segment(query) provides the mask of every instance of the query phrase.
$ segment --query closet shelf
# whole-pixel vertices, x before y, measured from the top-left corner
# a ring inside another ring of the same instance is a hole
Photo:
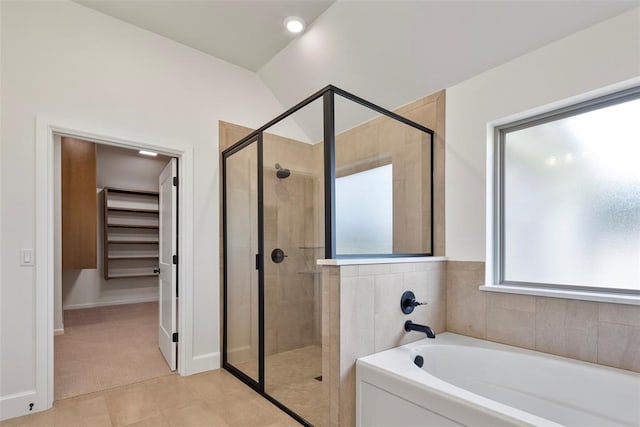
[[[104,198],[103,207],[103,234],[104,238],[103,261],[104,279],[155,277],[159,275],[154,272],[159,266],[159,254],[157,248],[159,244],[158,204],[159,194],[155,193],[108,188],[104,188],[103,194]],[[125,248],[118,245],[130,245]]]
[[[157,240],[107,240],[107,243],[112,244],[157,244],[160,242]]]
[[[139,259],[158,259],[158,255],[112,255],[108,256],[109,261],[110,260],[120,260]]]
[[[134,274],[124,273],[122,274],[109,274],[107,278],[107,279],[126,278],[132,278],[151,277],[158,277],[159,275],[160,274],[150,273],[144,273]]]
[[[160,211],[157,209],[133,208],[117,207],[109,207],[107,206],[106,210],[111,211],[131,212],[140,213],[157,213]]]
[[[107,227],[112,228],[133,228],[154,229],[159,229],[159,226],[155,225],[143,225],[123,224],[107,224]]]

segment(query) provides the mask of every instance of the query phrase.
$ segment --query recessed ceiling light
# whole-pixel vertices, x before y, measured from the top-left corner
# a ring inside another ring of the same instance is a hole
[[[299,33],[303,31],[305,27],[305,23],[303,19],[298,17],[292,16],[285,18],[284,24],[288,31],[295,34]]]
[[[149,156],[155,157],[159,154],[158,153],[150,151],[144,150],[139,150],[139,154]]]

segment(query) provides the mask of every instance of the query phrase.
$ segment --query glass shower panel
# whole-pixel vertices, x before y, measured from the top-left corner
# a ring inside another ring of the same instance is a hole
[[[322,99],[318,99],[263,133],[264,276],[265,300],[264,304],[265,352],[265,392],[312,424],[320,425],[324,411],[322,387],[321,308],[321,276],[315,260],[324,257],[324,159]]]
[[[258,252],[258,199],[257,176],[257,142],[256,141],[227,157],[225,161],[226,207],[226,303],[227,314],[226,333],[226,352],[227,362],[255,381],[259,381],[259,309],[259,282],[258,271],[255,267],[255,257]]]
[[[432,140],[431,135],[417,128],[363,106],[336,94],[335,99],[335,165],[336,255],[373,255],[432,254],[431,218],[432,214],[432,176],[431,172]]]

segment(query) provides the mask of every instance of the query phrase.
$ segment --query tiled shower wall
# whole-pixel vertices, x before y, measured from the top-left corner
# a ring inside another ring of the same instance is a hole
[[[446,261],[430,260],[430,261],[390,264],[323,266],[322,281],[323,305],[323,340],[322,344],[323,358],[323,382],[325,395],[330,407],[324,426],[355,426],[355,362],[357,358],[395,347],[424,338],[424,334],[404,331],[403,326],[406,319],[431,326],[436,333],[444,332],[446,317],[446,296],[445,283]],[[417,307],[412,314],[406,315],[400,311],[400,297],[405,290],[413,290],[418,301],[426,301],[429,305]]]
[[[447,314],[446,319],[448,331],[483,339],[609,366],[640,372],[640,306],[596,302],[480,291],[478,287],[484,284],[485,262],[468,262],[448,261],[446,285]]]

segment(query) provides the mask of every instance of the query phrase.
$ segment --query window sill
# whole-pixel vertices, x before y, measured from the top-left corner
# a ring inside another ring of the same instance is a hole
[[[633,305],[640,305],[640,295],[595,292],[563,290],[554,289],[522,287],[502,285],[483,285],[478,288],[482,291],[528,295],[557,298],[592,301],[609,303]]]
[[[384,264],[411,263],[432,262],[445,261],[449,258],[442,256],[432,256],[428,257],[419,257],[377,258],[361,258],[327,259],[319,259],[316,261],[317,265],[333,266],[352,265]]]

